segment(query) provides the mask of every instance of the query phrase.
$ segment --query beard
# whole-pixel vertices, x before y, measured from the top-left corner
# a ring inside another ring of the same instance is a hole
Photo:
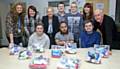
[[[59,32],[62,34],[68,34],[68,31],[65,32],[61,31]]]

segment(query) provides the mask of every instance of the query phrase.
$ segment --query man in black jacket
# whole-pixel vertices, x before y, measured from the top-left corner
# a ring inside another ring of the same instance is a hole
[[[110,51],[112,49],[113,45],[113,40],[115,39],[116,33],[116,29],[115,22],[111,17],[104,14],[103,15],[103,11],[99,9],[97,9],[97,11],[96,9],[94,13],[95,21],[95,30],[98,29],[99,29],[102,34],[103,42],[103,44],[110,45]]]

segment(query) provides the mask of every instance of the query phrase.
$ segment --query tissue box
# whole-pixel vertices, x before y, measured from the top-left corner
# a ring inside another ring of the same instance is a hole
[[[51,56],[54,58],[60,58],[62,55],[62,51],[59,49],[53,49],[51,52]]]
[[[29,65],[30,69],[47,69],[47,66],[49,62],[49,59],[45,57],[42,55],[41,55],[38,57],[33,58]]]
[[[10,49],[10,55],[18,55],[21,49],[22,48],[18,45],[14,44],[13,45]]]
[[[28,50],[24,50],[25,51],[21,51],[19,54],[18,59],[22,60],[31,58],[32,56],[32,52]]]
[[[60,59],[60,60],[57,65],[57,69],[79,69],[80,64],[80,60],[76,58],[68,58],[64,56]]]
[[[95,50],[90,50],[89,52],[88,50],[87,60],[86,61],[91,63],[100,64],[101,64],[101,59],[102,57],[100,52]]]

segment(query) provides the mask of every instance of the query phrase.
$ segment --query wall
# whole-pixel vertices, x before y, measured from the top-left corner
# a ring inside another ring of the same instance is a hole
[[[9,3],[12,1],[6,0],[0,0],[0,8],[3,10],[0,10],[0,13],[2,25],[1,28],[2,28],[2,32],[1,31],[0,33],[2,33],[1,45],[2,44],[3,45],[7,45],[8,43],[6,39],[5,32],[5,19],[9,9]]]
[[[109,14],[112,18],[113,16],[114,21],[115,20],[115,16],[116,4],[116,0],[109,0]]]

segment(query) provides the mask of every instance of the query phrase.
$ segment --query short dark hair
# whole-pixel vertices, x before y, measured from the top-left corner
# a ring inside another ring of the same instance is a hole
[[[67,26],[68,28],[68,23],[65,21],[61,21],[59,24],[59,29],[62,23],[65,23]]]
[[[67,22],[65,21],[61,21],[60,24],[62,23],[66,23],[67,25]]]
[[[44,24],[40,22],[36,24],[35,25],[35,30],[37,26],[42,26],[44,29]]]
[[[59,30],[61,34],[68,34],[68,25],[66,21],[61,21],[59,25]],[[66,24],[67,28],[67,32],[65,33],[62,32],[60,28],[61,24],[64,24],[62,23]]]
[[[90,23],[94,26],[94,24],[92,20],[85,20],[83,24],[83,27],[85,27],[85,24]]]
[[[65,3],[64,2],[60,2],[57,4],[57,8],[59,4],[63,4],[65,8]]]

